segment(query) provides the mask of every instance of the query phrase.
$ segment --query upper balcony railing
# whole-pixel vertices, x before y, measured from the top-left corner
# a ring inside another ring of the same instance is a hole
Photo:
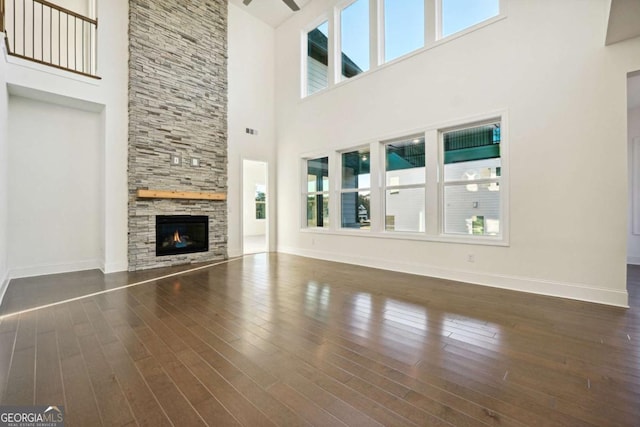
[[[97,19],[92,19],[44,0],[0,0],[0,30],[6,33],[7,50],[10,55],[90,77],[97,78]]]

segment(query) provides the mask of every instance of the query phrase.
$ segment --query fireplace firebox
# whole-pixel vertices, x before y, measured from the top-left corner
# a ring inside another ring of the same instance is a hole
[[[174,215],[168,216],[156,216],[156,256],[161,256],[192,253],[199,252],[205,252],[209,250],[209,226],[208,216]]]

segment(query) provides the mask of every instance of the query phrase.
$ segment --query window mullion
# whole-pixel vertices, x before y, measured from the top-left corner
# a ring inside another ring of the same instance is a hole
[[[439,208],[440,188],[438,172],[441,168],[440,164],[439,147],[439,132],[435,130],[425,132],[426,175],[426,192],[425,196],[426,208],[426,226],[425,230],[427,235],[439,235],[441,210]]]
[[[460,180],[448,181],[444,182],[445,187],[446,186],[453,185],[461,185],[476,184],[480,185],[481,184],[500,183],[500,181],[501,177],[497,176],[497,177],[490,178],[486,178],[470,180]]]
[[[437,39],[440,26],[439,7],[439,3],[443,0],[425,0],[425,5],[424,9],[425,17],[425,23],[424,27],[425,35],[425,47],[434,44]]]
[[[341,166],[340,155],[333,151],[329,156],[329,186],[330,186],[328,194],[329,198],[329,229],[334,231],[340,229],[340,202],[339,202],[341,191]]]
[[[377,161],[370,161],[371,182],[371,191],[370,199],[372,215],[371,222],[371,230],[375,232],[382,232],[384,229],[384,201],[383,197],[385,190],[385,182],[383,177],[384,171],[384,150],[381,144],[377,143],[370,143],[370,151],[372,159],[377,159]]]
[[[339,14],[334,7],[328,19],[328,63],[327,67],[328,85],[328,89],[332,88],[338,80],[339,66],[340,62],[338,58],[340,46],[338,41],[340,36]]]
[[[386,52],[385,41],[386,37],[385,32],[385,24],[384,4],[385,0],[377,0],[377,14],[376,31],[378,43],[377,49],[378,61],[377,65],[382,65],[385,61],[385,50]]]
[[[387,191],[388,190],[397,190],[423,188],[425,184],[423,183],[418,184],[395,185],[390,185],[386,186]]]
[[[370,32],[369,30],[370,39],[369,51],[370,57],[370,69],[372,70],[378,67],[382,63],[381,58],[383,58],[381,49],[381,45],[383,38],[381,31],[383,21],[381,21],[382,0],[370,0],[369,9]]]
[[[341,81],[341,54],[343,49],[342,34],[341,28],[342,22],[341,9],[334,7],[330,18],[329,35],[330,33],[329,42],[329,49],[330,55],[329,68],[331,79],[331,86]]]

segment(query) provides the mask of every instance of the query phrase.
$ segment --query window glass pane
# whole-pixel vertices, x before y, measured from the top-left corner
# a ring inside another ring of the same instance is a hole
[[[370,38],[369,29],[369,0],[358,0],[341,11],[341,71],[343,78],[349,78],[369,69],[369,42]]]
[[[341,226],[345,228],[370,229],[370,191],[362,191],[360,192],[349,192],[341,194]]]
[[[444,187],[445,213],[445,220],[444,229],[445,233],[480,235],[498,235],[500,231],[500,200],[499,183],[494,183],[450,185]]]
[[[361,149],[363,150],[354,151],[342,154],[342,188],[345,189],[366,188],[370,188],[370,154],[369,149]]]
[[[501,173],[500,146],[501,138],[501,127],[498,122],[486,125],[446,132],[443,134],[444,154],[444,173],[445,181],[486,179],[499,177]]]
[[[444,166],[444,177],[445,181],[453,181],[466,180],[470,181],[482,179],[488,179],[500,177],[501,173],[501,158],[494,158],[493,159],[489,159],[466,162],[446,164]]]
[[[409,140],[390,143],[385,146],[386,158],[386,186],[399,185],[421,184],[425,182],[425,142],[424,137],[417,137]]]
[[[255,189],[255,199],[256,215],[256,219],[266,219],[266,186],[258,184]]]
[[[385,63],[424,46],[424,34],[425,30],[424,17],[424,0],[384,0],[384,3]]]
[[[408,189],[386,190],[385,219],[385,230],[390,231],[423,232],[425,228],[425,192],[424,188],[412,188]]]
[[[499,0],[442,0],[442,38],[474,25],[499,14]]]
[[[257,202],[256,200],[256,219],[266,219],[266,206],[264,202]]]
[[[307,227],[318,227],[329,228],[329,195],[325,192],[324,194],[310,195],[307,196]]]
[[[329,191],[328,168],[328,157],[324,157],[322,158],[307,160],[307,177],[308,183],[307,192],[312,192]]]
[[[310,95],[320,90],[327,88],[328,84],[328,22],[326,21],[308,33],[307,38],[307,95]]]

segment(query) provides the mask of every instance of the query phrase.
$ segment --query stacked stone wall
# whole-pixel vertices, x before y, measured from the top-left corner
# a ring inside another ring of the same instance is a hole
[[[128,246],[129,270],[135,270],[227,258],[227,207],[224,201],[162,199],[140,199],[135,195],[138,189],[198,192],[227,192],[227,0],[129,0],[129,110],[128,205],[129,227]],[[209,215],[209,252],[157,257],[155,253],[155,215]],[[179,164],[173,164],[172,158],[179,157]],[[192,165],[192,159],[197,159],[198,166]]]

